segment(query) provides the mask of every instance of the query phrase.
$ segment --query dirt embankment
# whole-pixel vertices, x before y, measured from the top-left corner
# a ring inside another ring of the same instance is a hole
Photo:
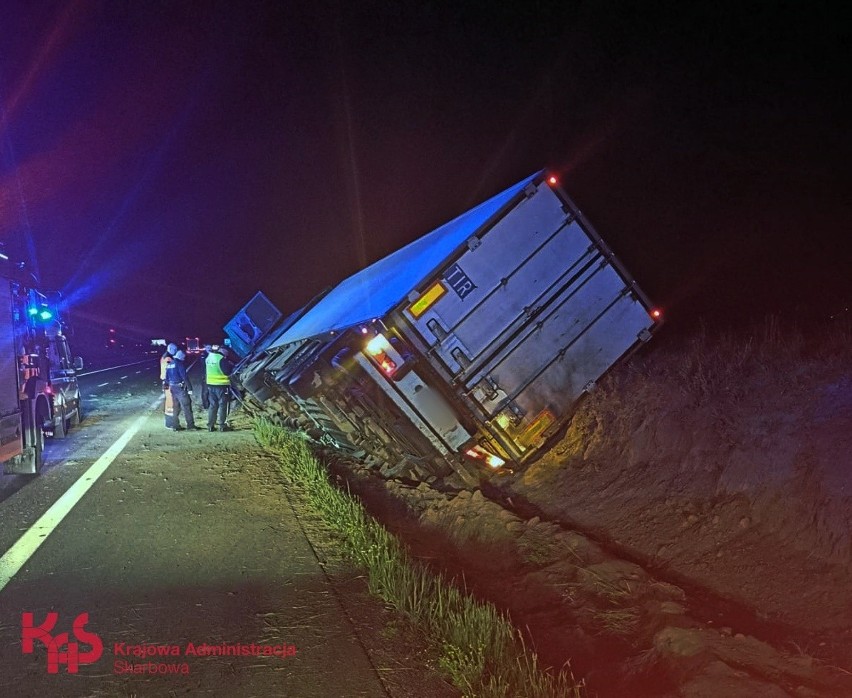
[[[615,371],[581,407],[563,438],[548,455],[521,473],[485,485],[482,492],[442,493],[427,487],[380,481],[369,472],[340,468],[376,514],[407,539],[418,553],[452,572],[463,572],[466,584],[507,610],[529,631],[543,659],[556,665],[571,657],[576,670],[600,696],[852,696],[852,582],[850,533],[852,520],[852,346],[841,338],[813,344],[799,335],[785,336],[770,322],[761,336],[723,338],[712,342],[700,335],[681,349],[654,351]]]
[[[347,463],[333,468],[364,501],[369,509],[407,542],[415,554],[458,579],[460,583],[509,612],[518,626],[526,629],[544,663],[558,667],[570,659],[575,675],[588,681],[590,695],[606,697],[702,698],[706,696],[789,698],[799,696],[827,698],[852,694],[852,676],[822,663],[802,651],[780,647],[733,626],[709,623],[695,614],[689,592],[650,573],[640,565],[624,559],[583,534],[556,523],[520,517],[477,492],[442,493],[422,484],[416,487],[375,477],[374,473]]]

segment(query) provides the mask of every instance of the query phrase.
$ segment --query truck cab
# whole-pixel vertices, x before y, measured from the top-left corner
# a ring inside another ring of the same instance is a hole
[[[0,276],[0,398],[0,459],[6,473],[36,474],[42,466],[45,438],[64,437],[70,428],[82,420],[82,403],[77,376],[83,366],[81,358],[72,356],[66,334],[66,327],[60,318],[58,304],[25,282]]]
[[[59,322],[45,329],[45,349],[48,360],[48,382],[51,407],[51,418],[47,434],[56,437],[64,437],[70,427],[79,424],[82,418],[82,402],[77,375],[83,368],[83,361],[81,357],[72,357],[68,341]]]

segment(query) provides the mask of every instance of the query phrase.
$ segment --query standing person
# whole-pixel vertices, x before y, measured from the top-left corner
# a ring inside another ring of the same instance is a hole
[[[174,361],[174,354],[179,350],[175,343],[170,343],[167,347],[166,351],[160,359],[160,380],[162,381],[165,399],[164,402],[165,427],[172,430],[175,426],[174,401],[166,379],[167,370],[169,365]]]
[[[185,414],[187,429],[192,430],[198,429],[194,422],[191,400],[192,388],[184,363],[185,353],[179,349],[175,354],[171,363],[166,368],[166,382],[173,398],[174,404],[174,423],[172,428],[176,431],[182,430],[179,418],[182,410]]]
[[[228,409],[230,381],[229,375],[233,370],[233,364],[227,355],[227,349],[218,345],[212,345],[205,359],[205,381],[207,386],[209,405],[207,420],[208,431],[214,431],[217,420],[220,431],[227,431],[231,428],[226,424]]]

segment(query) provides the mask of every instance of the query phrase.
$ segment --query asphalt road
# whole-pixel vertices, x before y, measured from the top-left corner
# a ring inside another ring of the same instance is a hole
[[[186,693],[210,696],[385,696],[389,693],[351,617],[310,542],[280,480],[269,475],[274,469],[246,429],[223,433],[166,431],[158,400],[158,363],[153,360],[83,376],[85,420],[64,439],[49,442],[45,469],[37,477],[3,476],[0,496],[0,696],[168,696]],[[90,487],[53,528],[42,516],[85,487]],[[59,614],[40,639],[24,640],[22,629],[30,612],[35,634],[51,612]],[[10,573],[10,561],[27,539],[36,547],[17,572]],[[56,655],[45,648],[55,637]],[[112,446],[123,434],[126,445]]]

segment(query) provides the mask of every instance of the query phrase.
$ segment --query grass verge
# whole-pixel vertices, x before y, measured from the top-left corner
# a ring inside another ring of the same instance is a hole
[[[429,643],[437,653],[439,666],[465,695],[480,698],[579,698],[584,695],[582,682],[576,681],[567,667],[558,672],[550,672],[540,667],[536,654],[527,648],[519,631],[491,604],[477,601],[412,558],[397,539],[366,513],[358,500],[330,483],[325,469],[298,435],[260,418],[254,421],[255,436],[263,446],[279,456],[283,472],[299,486],[302,497],[341,538],[349,559],[366,571],[370,592],[383,600],[423,631]]]

